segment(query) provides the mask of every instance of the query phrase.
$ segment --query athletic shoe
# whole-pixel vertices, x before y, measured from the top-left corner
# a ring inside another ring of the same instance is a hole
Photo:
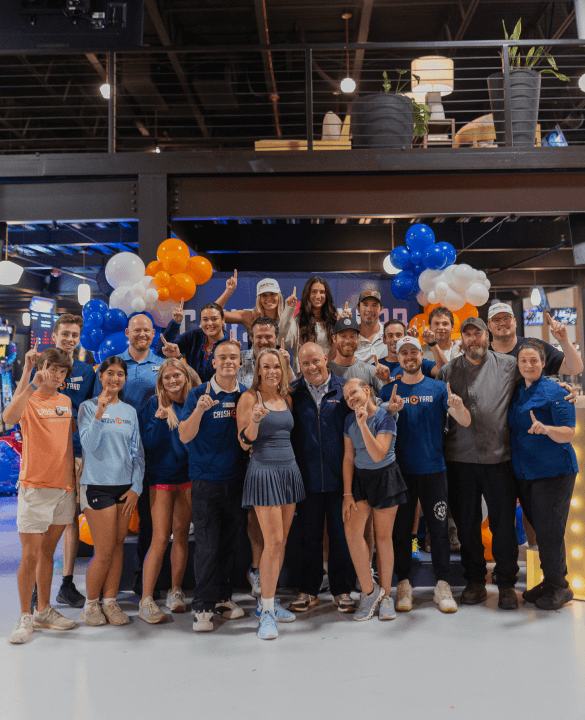
[[[422,562],[422,556],[419,549],[418,544],[418,538],[414,537],[412,539],[412,560],[416,562]]]
[[[33,631],[33,614],[23,613],[20,618],[15,629],[12,633],[9,639],[11,644],[22,644],[28,641]]]
[[[344,613],[351,613],[355,612],[356,608],[356,602],[349,594],[345,593],[334,597],[333,604],[337,607],[339,612]]]
[[[281,622],[286,623],[295,621],[296,617],[294,613],[282,607],[282,606],[279,600],[275,598],[274,601],[274,612],[277,622]],[[255,611],[255,617],[259,619],[262,614],[262,602],[259,598],[257,604]]]
[[[76,624],[74,620],[68,619],[61,614],[54,608],[48,605],[42,612],[39,612],[36,607],[33,614],[33,627],[38,628],[45,628],[57,630],[67,630],[73,628]]]
[[[428,533],[426,534],[424,546],[425,552],[430,554],[431,552],[431,541],[430,534]]]
[[[460,542],[458,539],[457,529],[454,525],[448,528],[448,533],[450,545],[450,551],[455,553],[460,552],[461,548]]]
[[[139,605],[139,618],[150,624],[156,624],[166,622],[167,617],[163,611],[156,605],[151,596],[147,596]]]
[[[320,588],[319,587],[319,592],[324,592],[329,590],[330,584],[329,586],[329,581],[328,574],[324,571],[322,582]]]
[[[262,613],[258,627],[257,636],[261,639],[266,640],[278,638],[278,629],[277,627],[275,613],[268,610],[262,612]]]
[[[502,609],[518,609],[519,604],[517,594],[514,587],[506,586],[499,586],[499,592],[498,607]]]
[[[252,590],[252,595],[257,598],[261,596],[261,590],[259,569],[254,569],[250,567],[246,574],[247,578],[250,583]]]
[[[557,610],[562,609],[563,605],[571,601],[574,596],[573,592],[569,587],[565,588],[549,585],[545,593],[535,601],[536,607],[545,610]]]
[[[220,615],[225,619],[235,619],[245,616],[244,610],[240,607],[232,600],[230,599],[215,604],[215,613]]]
[[[117,602],[114,601],[102,604],[102,611],[109,623],[118,626],[130,623],[129,622],[129,617],[121,609]]]
[[[474,582],[468,582],[461,595],[461,603],[472,605],[481,603],[487,599],[487,591],[484,583]]]
[[[107,624],[107,620],[106,617],[102,611],[99,601],[96,600],[92,602],[86,602],[81,614],[82,618],[86,623],[87,625],[94,626],[98,626]]]
[[[171,589],[167,594],[166,605],[172,613],[182,613],[186,612],[186,605],[184,601],[184,594],[180,587],[176,586]]]
[[[441,612],[448,613],[454,613],[458,610],[456,602],[453,598],[450,586],[446,581],[439,580],[434,591],[434,602],[438,605]]]
[[[30,612],[32,616],[37,605],[38,601],[37,586],[35,582],[31,599]]]
[[[522,598],[526,601],[531,603],[535,603],[538,598],[539,598],[547,592],[549,586],[543,581],[529,590],[524,591],[522,594]]]
[[[195,611],[194,616],[193,626],[193,630],[197,632],[204,632],[213,630],[213,621],[214,611]]]
[[[68,585],[62,584],[60,589],[56,597],[57,602],[68,605],[73,608],[82,608],[85,603],[86,598],[78,591],[74,583],[72,582]]]
[[[371,594],[367,595],[363,593],[360,594],[360,601],[359,606],[352,618],[357,621],[365,621],[371,619],[379,602],[381,601],[384,595],[384,589],[376,584]]]
[[[306,593],[299,593],[297,597],[290,603],[289,608],[290,611],[299,612],[307,612],[310,608],[315,606],[319,604],[319,598]]]
[[[381,621],[392,620],[396,618],[396,613],[393,600],[392,600],[391,596],[384,595],[380,603],[379,608],[379,620]]]
[[[403,579],[398,583],[396,593],[396,610],[402,612],[408,612],[412,610],[413,600],[413,590],[408,579]]]

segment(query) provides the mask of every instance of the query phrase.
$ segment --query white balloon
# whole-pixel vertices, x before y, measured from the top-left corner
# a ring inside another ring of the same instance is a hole
[[[489,295],[488,289],[482,284],[478,283],[473,283],[468,289],[466,295],[468,303],[469,302],[475,306],[480,306],[487,302]]]
[[[145,295],[145,300],[147,304],[151,304],[155,303],[158,299],[158,292],[156,289],[150,288],[146,290]]]
[[[442,301],[443,306],[446,307],[453,312],[459,310],[464,306],[466,302],[465,298],[458,293],[451,289],[449,289],[448,292]]]
[[[428,298],[425,292],[421,291],[416,295],[416,299],[419,304],[420,305],[424,307],[428,304]]]
[[[146,307],[146,303],[142,297],[136,297],[132,300],[131,304],[132,310],[135,312],[140,312],[144,311]]]
[[[172,313],[177,304],[176,302],[171,299],[165,301],[157,300],[154,304],[151,313],[157,326],[162,327],[166,327],[172,318]]]
[[[453,275],[454,270],[457,266],[453,264],[444,269],[441,274],[442,274],[442,278],[441,279],[446,282],[449,283]]]
[[[433,290],[428,293],[427,299],[428,297],[428,303],[431,304],[435,304],[439,301],[436,295],[434,290]]]
[[[476,283],[480,283],[480,284],[484,282],[486,278],[486,275],[484,271],[476,271],[475,276],[473,282]]]
[[[116,289],[122,285],[132,285],[140,281],[145,273],[145,264],[139,256],[130,252],[122,252],[112,256],[106,265],[105,270],[106,279],[109,284]]]
[[[117,308],[123,310],[127,315],[131,314],[132,310],[131,304],[133,299],[130,286],[126,285],[121,285],[113,291],[110,296],[109,307],[112,309]]]
[[[484,286],[489,290],[491,286],[491,282],[486,278],[483,282]]]
[[[454,266],[451,282],[449,283],[451,288],[459,292],[463,292],[474,282],[475,270],[465,263],[460,265]]]
[[[145,276],[141,278],[139,282],[143,285],[145,290],[152,288],[156,289],[157,287],[153,277],[146,275]]]
[[[139,282],[132,285],[131,290],[133,296],[137,298],[144,298],[145,293],[145,289],[142,283],[140,282]]]
[[[441,271],[427,269],[422,272],[419,277],[418,283],[420,288],[423,292],[427,293],[431,291],[435,285],[437,278],[441,275]]]
[[[440,298],[444,298],[450,290],[449,286],[446,282],[442,281],[436,284],[434,290],[436,297]]]

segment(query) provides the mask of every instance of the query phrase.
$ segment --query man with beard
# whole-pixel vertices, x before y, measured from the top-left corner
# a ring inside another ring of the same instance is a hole
[[[445,357],[447,362],[456,357],[462,354],[461,346],[459,342],[454,342],[451,337],[454,327],[454,318],[452,312],[446,308],[442,307],[435,307],[429,315],[429,323],[430,329],[434,335],[434,340],[427,341],[422,347],[423,357],[429,360],[435,360],[433,351],[435,347],[434,343],[435,341]]]
[[[329,362],[329,368],[333,374],[346,380],[354,378],[359,378],[375,389],[378,395],[385,383],[378,377],[376,368],[372,365],[364,362],[355,356],[358,348],[360,328],[353,318],[340,318],[335,325],[333,333],[333,342],[335,350],[335,358]],[[377,356],[374,355],[375,360],[377,364]]]
[[[384,341],[383,329],[380,324],[379,319],[381,313],[383,309],[381,301],[381,296],[379,292],[375,290],[365,290],[360,295],[358,301],[358,310],[360,318],[358,345],[355,355],[358,359],[365,363],[372,364],[376,358],[383,358],[386,354],[386,347]]]

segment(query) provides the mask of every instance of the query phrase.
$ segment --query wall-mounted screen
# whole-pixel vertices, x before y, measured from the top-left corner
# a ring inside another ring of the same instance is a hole
[[[54,324],[59,316],[55,314],[48,314],[31,312],[31,327],[30,347],[32,349],[37,339],[39,340],[38,353],[42,352],[52,345],[52,332]]]
[[[550,311],[551,318],[556,320],[560,322],[564,325],[576,325],[577,321],[577,312],[576,308],[552,308]]]
[[[524,310],[524,326],[537,325],[543,325],[543,311],[535,307]]]

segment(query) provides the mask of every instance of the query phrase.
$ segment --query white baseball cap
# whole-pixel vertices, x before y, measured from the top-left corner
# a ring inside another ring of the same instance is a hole
[[[506,313],[514,316],[512,308],[509,304],[503,303],[495,303],[490,306],[488,313],[488,320],[492,318],[495,315],[501,313]]]
[[[418,339],[410,336],[406,336],[397,341],[396,347],[396,353],[398,354],[401,348],[405,346],[412,346],[416,347],[420,352],[421,348],[421,345]]]
[[[258,282],[257,287],[257,295],[268,292],[279,293],[281,292],[278,282],[275,280],[270,278],[266,278]]]

